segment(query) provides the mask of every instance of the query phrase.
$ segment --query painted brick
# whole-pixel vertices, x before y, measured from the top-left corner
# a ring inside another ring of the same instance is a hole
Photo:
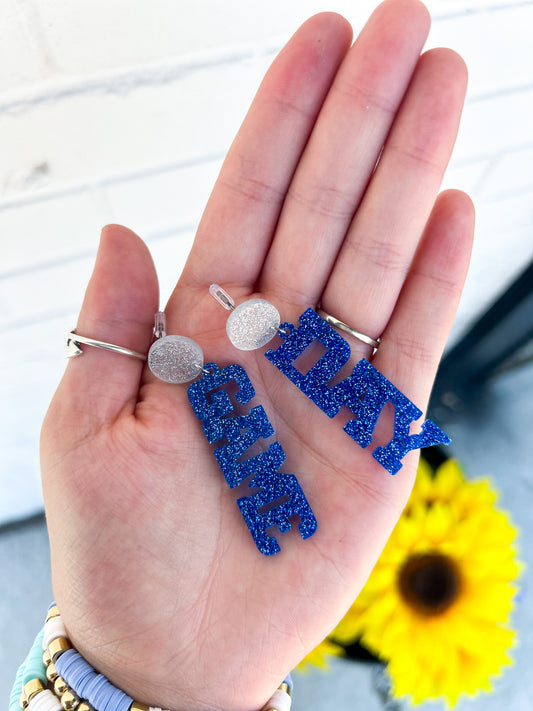
[[[165,237],[152,240],[149,240],[148,244],[158,273],[160,290],[160,303],[163,308],[168,300],[184,267],[187,258],[194,239],[194,231],[184,231],[179,233],[173,233]]]
[[[428,46],[449,46],[462,55],[468,65],[470,92],[470,97],[476,97],[491,92],[508,90],[512,87],[519,87],[533,84],[533,44],[531,40],[531,28],[533,28],[533,4],[501,3],[493,9],[488,9],[483,12],[465,13],[435,20],[428,40]]]
[[[484,200],[498,199],[503,196],[510,197],[514,194],[525,192],[529,193],[533,192],[533,143],[516,149],[504,152],[489,163],[478,186],[478,196]]]
[[[467,101],[454,153],[455,161],[477,160],[500,155],[505,150],[514,150],[518,147],[528,143],[532,140],[531,117],[533,113],[533,88],[493,96],[489,95],[482,99]]]
[[[477,194],[478,187],[490,165],[491,161],[489,159],[463,163],[458,162],[453,159],[444,176],[441,188],[442,190],[451,189],[459,189],[464,191],[475,198]]]
[[[156,235],[173,231],[182,231],[187,228],[194,230],[200,219],[221,165],[222,157],[218,160],[209,160],[205,162],[199,162],[110,184],[105,190],[106,202],[109,206],[111,220],[131,227],[140,234],[149,238]]]
[[[88,4],[73,3],[68,0],[36,0],[55,65],[62,74],[75,75],[103,71],[110,67],[140,65],[166,58],[239,45],[257,46],[274,37],[282,37],[284,41],[300,23],[313,13],[329,9],[335,9],[348,15],[359,16],[361,22],[377,3],[372,0],[361,0],[354,11],[354,4],[346,1],[295,0],[290,3],[280,0],[272,0],[268,3],[251,3],[246,0],[233,0],[223,3],[218,0],[153,0],[149,3],[126,0],[94,0]],[[100,50],[95,54],[94,45]]]
[[[92,255],[89,257],[65,262],[42,268],[31,273],[18,273],[0,280],[0,332],[5,333],[17,328],[19,323],[33,324],[78,310],[81,303],[84,291],[92,270],[94,259]],[[32,342],[28,342],[28,347],[32,347]]]
[[[374,0],[360,0],[356,3],[344,0],[272,0],[267,3],[252,3],[247,0],[234,0],[222,3],[218,0],[153,0],[149,3],[129,0],[94,0],[89,4],[73,3],[68,0],[34,0],[46,35],[46,43],[54,65],[60,73],[70,75],[105,70],[112,67],[138,65],[168,57],[244,44],[259,45],[275,36],[284,42],[302,21],[314,13],[329,10],[344,14],[357,31],[378,2]],[[496,4],[487,0],[429,0],[427,5],[437,18],[479,12]]]
[[[91,186],[112,179],[156,167],[200,159],[226,152],[241,121],[268,61],[264,59],[190,73],[174,82],[142,86],[125,94],[109,93],[81,93],[48,103],[39,103],[31,110],[16,114],[0,114],[0,149],[4,159],[0,168],[0,185],[4,186],[4,196],[20,194],[25,187],[20,175],[26,171],[30,177],[39,165],[47,165],[47,174],[43,186],[49,187],[82,182]]]
[[[50,74],[51,68],[44,50],[42,30],[34,8],[31,2],[16,0],[3,0],[0,4],[0,92],[12,89],[17,89],[22,85],[32,85],[43,80]]]
[[[0,264],[0,290],[3,279],[10,275],[22,275],[31,280],[33,273],[48,264],[53,264],[75,256],[92,254],[96,247],[101,226],[110,221],[110,214],[97,191],[78,191],[67,194],[63,193],[27,203],[23,201],[14,203],[8,208],[0,209],[0,238],[2,245],[2,258]]]

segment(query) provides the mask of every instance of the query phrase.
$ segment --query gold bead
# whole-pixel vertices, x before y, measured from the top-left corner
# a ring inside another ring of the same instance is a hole
[[[290,686],[286,682],[282,682],[278,688],[279,690],[283,691],[291,697],[292,697],[292,690]]]
[[[55,666],[53,662],[50,662],[46,670],[46,676],[49,682],[53,684],[56,679],[57,679],[58,675]]]
[[[48,646],[48,650],[52,659],[52,661],[56,661],[58,656],[72,647],[68,639],[63,637],[59,637],[51,641]]]
[[[22,709],[27,709],[28,707],[28,703],[27,701],[24,693],[22,693],[19,700],[19,704]]]
[[[46,622],[53,618],[54,617],[59,617],[60,615],[59,611],[57,606],[52,606],[54,607],[51,607],[47,614],[46,621]]]
[[[78,706],[81,700],[68,688],[61,696],[60,702],[62,706],[65,711],[74,711]]]
[[[85,701],[82,701],[77,708],[77,711],[93,711],[92,707]]]
[[[24,690],[23,692],[25,697],[28,702],[30,701],[39,693],[44,689],[43,685],[40,679],[36,678],[31,680],[24,685]]]
[[[48,649],[45,649],[43,653],[42,659],[45,666],[48,666],[51,662],[51,657],[49,652]]]
[[[134,701],[130,707],[130,711],[149,711],[150,707],[146,705],[139,702]]]
[[[61,697],[64,692],[67,691],[68,687],[65,681],[59,676],[58,675],[56,679],[54,682],[54,691],[56,695],[56,696]]]

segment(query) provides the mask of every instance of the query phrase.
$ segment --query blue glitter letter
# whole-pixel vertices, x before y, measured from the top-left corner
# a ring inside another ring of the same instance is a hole
[[[211,372],[207,373],[199,380],[192,383],[188,388],[188,397],[195,413],[202,422],[223,417],[233,411],[233,406],[227,393],[223,390],[213,393],[209,402],[206,398],[206,394],[218,387],[235,380],[239,387],[235,397],[238,402],[245,404],[254,397],[255,392],[245,370],[237,364],[233,364],[221,369],[214,363],[208,363],[203,367]]]
[[[274,430],[262,406],[256,406],[250,410],[250,414],[234,417],[226,417],[204,423],[204,431],[210,442],[214,442],[225,435],[230,443],[215,449],[214,454],[230,488],[236,487],[250,475],[260,471],[276,473],[286,457],[280,444],[276,442],[270,445],[267,452],[263,452],[242,462],[237,461],[246,451],[250,447],[260,439],[274,435]]]
[[[333,390],[336,398],[350,409],[356,416],[356,420],[350,420],[343,428],[363,449],[372,442],[372,434],[380,414],[386,402],[391,402],[394,406],[394,437],[385,447],[377,447],[371,455],[391,474],[396,474],[402,466],[401,459],[411,450],[443,443],[448,444],[451,440],[430,420],[426,420],[419,435],[409,435],[409,425],[421,416],[422,412],[383,375],[364,358],[356,364],[351,376],[338,384]]]
[[[384,447],[377,447],[372,456],[393,475],[402,467],[401,460],[410,450],[442,444],[449,444],[452,440],[430,419],[424,421],[420,434],[409,435],[409,425],[413,419],[402,417],[402,411],[395,410],[394,423],[394,438]],[[421,416],[421,411],[416,408],[418,415],[414,420]]]
[[[282,324],[282,328],[290,332],[286,334],[280,334],[284,341],[276,350],[269,349],[264,356],[269,360],[321,409],[331,418],[338,414],[340,406],[335,400],[327,384],[348,360],[350,356],[350,348],[347,342],[310,307],[299,318],[300,326],[296,328],[293,324],[287,323]],[[304,376],[292,363],[315,341],[319,341],[328,349]]]
[[[267,535],[267,529],[276,524],[281,534],[291,529],[290,516],[297,514],[302,522],[297,526],[303,540],[313,535],[317,527],[316,519],[295,476],[291,474],[279,473],[273,476],[260,473],[250,483],[251,487],[261,486],[261,490],[248,497],[242,497],[237,500],[238,506],[245,521],[260,552],[266,555],[272,555],[280,552],[280,547],[275,537]],[[288,500],[284,501],[265,511],[260,510],[288,495]]]
[[[372,434],[375,428],[377,421],[386,402],[391,399],[392,393],[386,385],[391,383],[365,359],[361,359],[354,368],[351,375],[332,388],[332,393],[337,402],[344,405],[356,416],[356,420],[351,420],[343,427],[347,434],[359,444],[362,448],[366,448],[372,441]],[[395,387],[391,386],[394,391],[398,392]]]

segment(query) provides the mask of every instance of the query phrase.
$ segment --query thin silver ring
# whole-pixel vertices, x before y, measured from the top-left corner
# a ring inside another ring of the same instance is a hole
[[[147,356],[139,352],[113,344],[82,336],[76,333],[76,329],[72,329],[68,334],[67,343],[67,357],[71,358],[82,354],[83,352],[79,346],[83,344],[137,358],[143,361],[147,361]]]
[[[324,311],[323,309],[318,309],[319,314],[327,323],[348,333],[357,339],[376,349],[379,347],[380,339],[376,340],[354,329],[338,319]]]

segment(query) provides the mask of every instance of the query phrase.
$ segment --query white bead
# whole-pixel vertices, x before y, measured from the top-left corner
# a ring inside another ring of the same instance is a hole
[[[39,693],[30,700],[28,705],[29,711],[63,711],[62,707],[55,695],[49,690],[44,690]]]
[[[43,649],[47,649],[51,641],[57,638],[64,637],[68,637],[64,626],[60,616],[56,616],[48,620],[45,624],[43,643]]]
[[[267,703],[266,705],[262,708],[266,710],[271,709],[275,709],[278,711],[290,711],[291,707],[291,697],[284,691],[277,689],[273,695]]]
[[[151,371],[157,378],[170,383],[185,383],[194,379],[201,373],[200,369],[203,365],[204,359],[202,350],[196,342],[189,338],[177,335],[169,335],[155,341],[151,347],[148,356],[148,364]]]
[[[241,350],[254,350],[263,346],[275,336],[280,323],[280,315],[277,309],[269,302],[263,299],[254,298],[243,302],[233,310],[228,319],[226,328],[229,339],[234,346]]]

